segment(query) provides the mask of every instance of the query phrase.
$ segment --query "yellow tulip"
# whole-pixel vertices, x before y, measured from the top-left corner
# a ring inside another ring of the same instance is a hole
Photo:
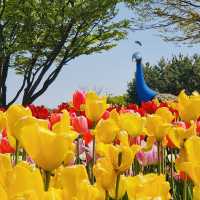
[[[197,186],[200,187],[200,153],[199,155],[200,147],[200,138],[197,136],[191,136],[184,144],[184,148],[182,148],[179,158],[176,162],[176,168],[179,170],[184,171],[187,175],[191,176],[190,177]]]
[[[17,130],[19,135],[20,135],[19,140],[23,147],[26,151],[36,163],[38,166],[42,167],[45,171],[50,171],[59,167],[64,160],[70,148],[69,147],[77,135],[73,134],[60,133],[58,134],[51,131],[45,128],[40,126],[36,119],[32,119],[32,120],[27,117],[28,118],[24,118],[21,122],[22,125],[19,126]]]
[[[6,112],[7,120],[7,125],[8,125],[7,129],[10,134],[14,136],[17,132],[15,128],[15,127],[19,120],[27,116],[32,116],[31,110],[28,108],[23,107],[22,105],[14,104],[15,105],[11,105]]]
[[[75,156],[76,152],[75,151],[76,147],[75,149],[75,144],[73,143],[69,143],[68,146],[68,150],[65,157],[64,161],[64,165],[68,165],[74,160],[76,155]]]
[[[126,184],[127,193],[130,200],[151,199],[156,199],[169,200],[170,198],[170,194],[169,192],[170,188],[169,183],[165,181],[165,177],[162,175],[152,174],[148,174],[146,175],[138,175],[134,177],[127,177]]]
[[[40,200],[64,200],[63,197],[63,191],[59,189],[51,188],[46,192],[45,191],[43,198]]]
[[[23,107],[22,105],[14,104],[12,105],[11,105],[5,113],[7,121],[6,123],[7,135],[9,143],[13,148],[16,148],[16,134],[18,134],[15,127],[18,122],[23,118],[27,116],[32,116],[31,110],[28,108]]]
[[[187,121],[193,120],[197,120],[200,116],[200,107],[198,106],[200,103],[200,95],[198,94],[194,94],[190,96],[187,96],[183,90],[179,95],[178,98],[178,108],[179,114],[182,120]]]
[[[94,185],[90,185],[89,181],[85,181],[87,180],[80,182],[79,185],[78,192],[77,190],[76,197],[72,200],[76,199],[74,200],[105,200],[105,192],[101,188]]]
[[[114,120],[116,123],[117,124],[119,125],[120,121],[120,116],[118,112],[117,113],[116,109],[113,109],[110,113],[110,118]]]
[[[100,142],[96,144],[96,146],[95,150],[97,155],[101,157],[109,156],[108,155],[108,151],[110,144],[100,143]]]
[[[97,95],[96,93],[91,91],[92,92],[88,92],[86,95],[85,112],[87,117],[94,122],[97,122],[101,117],[108,107],[108,104],[106,102],[107,98],[106,97],[102,97],[98,96]]]
[[[181,127],[175,127],[177,126],[172,127],[168,130],[168,134],[167,134],[169,138],[174,145],[179,148],[181,148],[181,146],[183,146],[185,140],[194,135],[196,135],[196,125],[193,121],[190,127],[191,128],[186,129]]]
[[[0,185],[2,185],[5,189],[5,184],[7,177],[8,172],[12,170],[12,168],[10,156],[9,154],[0,154]]]
[[[28,163],[22,162],[18,164],[13,168],[12,169],[10,157],[9,156],[4,154],[0,154],[0,172],[1,170],[0,177],[0,196],[2,200],[16,200],[20,199],[33,200],[40,200],[43,196],[43,183],[41,175],[38,169],[31,167]]]
[[[171,124],[165,122],[161,116],[154,114],[155,115],[151,115],[146,118],[146,125],[145,127],[147,132],[149,136],[156,136],[154,137],[158,140],[156,141],[161,141],[167,134],[169,129],[171,126]]]
[[[129,146],[129,136],[127,132],[125,131],[121,131],[117,134],[117,138],[120,142],[120,145],[127,146]]]
[[[112,143],[114,140],[116,136],[119,131],[119,129],[117,125],[113,119],[110,118],[106,120],[101,119],[98,123],[96,127],[94,132],[95,136],[97,142],[102,142],[108,144],[108,143]]]
[[[199,188],[200,186],[200,164],[189,162],[181,162],[178,167],[179,170],[183,171],[192,179],[196,186],[197,185]]]
[[[7,123],[6,114],[4,112],[0,111],[0,131],[4,128],[6,128],[6,121]]]
[[[162,108],[157,109],[155,113],[156,114],[160,116],[164,121],[164,122],[169,123],[171,123],[174,118],[174,117],[170,110],[166,107],[160,107]]]
[[[120,199],[125,195],[126,189],[126,177],[122,175],[120,177],[119,183],[118,194],[118,198]],[[116,185],[112,185],[114,186],[109,190],[109,196],[113,198],[114,199],[115,199]]]
[[[96,180],[96,183],[102,187],[105,191],[107,191],[113,187],[115,186],[116,178],[116,173],[113,167],[111,162],[108,158],[104,157],[105,158],[99,158],[94,166],[94,168],[93,169]]]
[[[141,117],[137,114],[133,113],[121,113],[119,117],[119,128],[120,126],[121,130],[123,130],[127,131],[128,134],[134,136],[136,136],[141,135],[144,129],[145,121],[145,119]]]
[[[1,200],[8,200],[8,197],[6,192],[2,186],[1,185],[0,183],[0,194]]]
[[[193,200],[200,200],[200,187],[196,186],[193,188]]]
[[[44,192],[43,181],[39,170],[35,168],[33,168],[29,165],[26,163],[20,163],[14,167],[13,170],[8,173],[8,176],[6,182],[6,190],[8,195],[10,199],[14,199],[14,197],[16,197],[20,195],[24,196],[25,195],[33,196],[33,195],[38,198],[38,199],[42,197]],[[31,191],[31,193],[28,192]]]
[[[127,146],[118,146],[110,145],[108,150],[108,154],[112,164],[115,170],[120,173],[120,172],[124,172],[129,169],[134,159],[135,155],[141,148],[139,145],[132,145],[131,147]]]
[[[70,200],[74,197],[75,197],[79,188],[81,182],[85,180],[88,181],[88,178],[86,170],[84,166],[82,165],[75,165],[73,166],[69,166],[64,168],[61,172],[61,187],[63,188],[64,192],[64,199]]]
[[[187,157],[188,158],[186,158],[188,162],[197,163],[199,163],[200,164],[200,137],[196,136],[193,136],[191,137],[186,141],[184,145],[186,151]]]
[[[60,121],[54,124],[52,128],[52,131],[58,133],[67,132],[71,129],[70,126],[70,118],[69,113],[65,110],[64,110]]]

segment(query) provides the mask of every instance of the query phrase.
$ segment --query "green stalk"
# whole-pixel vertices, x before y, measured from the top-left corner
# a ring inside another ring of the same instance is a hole
[[[48,191],[50,181],[51,173],[50,171],[46,171],[45,169],[44,174],[44,187],[45,191]]]
[[[26,152],[23,148],[22,156],[22,160],[25,161],[26,161]]]
[[[171,182],[172,196],[174,200],[174,185],[173,172],[174,169],[172,168],[174,167],[173,164],[173,149],[170,149],[170,153],[171,157],[170,159],[171,163],[170,172],[171,180]]]
[[[106,196],[105,200],[109,200],[109,194],[107,190],[106,191]]]
[[[93,157],[92,160],[92,164],[91,169],[92,167],[91,172],[91,179],[92,177],[91,182],[93,185],[95,181],[94,179],[93,168],[93,167],[96,161],[95,148],[96,141],[95,140],[95,136],[93,136],[93,149],[92,153]]]
[[[118,173],[116,182],[115,195],[115,200],[118,200],[119,187],[120,179],[120,173]],[[122,152],[120,152],[118,156],[118,166],[120,166],[122,161]]]
[[[183,185],[184,183],[183,188],[183,200],[187,200],[187,180],[184,180],[184,181]]]
[[[76,160],[76,164],[80,164],[81,163],[80,160],[80,156],[79,158],[80,154],[79,145],[79,140],[80,138],[78,136],[77,141],[76,147],[77,149]]]
[[[159,144],[161,144],[159,140],[157,143],[157,147],[158,161],[158,174],[162,173],[161,172],[161,156],[160,152],[161,148],[160,150],[161,145]]]
[[[15,157],[15,165],[17,165],[19,157],[19,142],[16,138],[16,144]]]

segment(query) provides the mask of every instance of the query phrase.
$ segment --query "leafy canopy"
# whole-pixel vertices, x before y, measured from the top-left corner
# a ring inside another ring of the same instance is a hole
[[[0,65],[4,70],[0,75],[0,81],[3,76],[4,80],[0,84],[0,95],[3,99],[2,93],[6,93],[6,78],[8,74],[8,68],[13,67],[18,74],[23,75],[23,80],[21,86],[9,104],[14,103],[23,91],[23,104],[29,104],[45,92],[54,81],[65,65],[75,58],[82,55],[86,55],[110,49],[117,45],[118,41],[125,38],[130,25],[128,20],[118,20],[116,17],[118,13],[117,4],[123,1],[115,0],[4,0],[0,2]],[[4,104],[6,102],[4,98]]]

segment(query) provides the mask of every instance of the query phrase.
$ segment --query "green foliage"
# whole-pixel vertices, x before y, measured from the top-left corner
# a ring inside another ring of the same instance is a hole
[[[118,105],[126,105],[127,101],[126,103],[126,95],[121,95],[123,96],[108,96],[107,101],[108,103],[113,105],[117,104]]]
[[[170,41],[181,41],[185,43],[193,43],[195,44],[200,42],[200,38],[199,33],[200,26],[199,22],[200,18],[200,0],[154,0],[144,1],[139,4],[135,4],[133,0],[125,0],[128,4],[131,9],[133,10],[134,16],[132,20],[134,24],[134,28],[138,29],[147,29],[154,28],[160,31],[161,35],[165,40]]]
[[[123,1],[115,0],[28,0],[7,0],[5,1],[0,1],[0,66],[6,69],[4,74],[0,74],[0,79],[7,76],[8,68],[13,67],[15,71],[23,76],[22,84],[13,100],[9,104],[14,103],[19,96],[23,91],[23,104],[27,104],[32,102],[46,91],[56,78],[66,64],[77,57],[83,55],[87,55],[108,50],[116,46],[118,41],[125,38],[127,34],[127,30],[131,27],[128,20],[117,20],[116,17],[118,13],[117,4]],[[1,97],[1,88],[6,80],[4,80],[4,83],[0,84],[0,99]],[[5,94],[6,89],[3,90]]]
[[[131,102],[137,103],[136,88],[136,83],[135,79],[132,79],[128,84],[127,92],[126,99],[127,103],[133,103]]]
[[[200,92],[200,56],[196,55],[195,55],[191,57],[180,55],[179,56],[175,56],[170,60],[166,60],[163,58],[159,61],[157,65],[152,66],[148,63],[145,64],[144,71],[145,78],[146,82],[149,86],[151,88],[161,93],[169,93],[174,95],[178,95],[181,90],[185,89],[188,94],[191,94],[195,90]],[[127,96],[127,102],[131,102],[135,101],[136,97],[135,78],[128,83]]]

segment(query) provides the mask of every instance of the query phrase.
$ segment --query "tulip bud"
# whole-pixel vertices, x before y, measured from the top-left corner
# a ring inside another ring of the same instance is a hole
[[[85,100],[86,96],[85,98],[85,92],[81,91],[82,90],[77,90],[73,95],[73,105],[75,109],[79,111],[80,110],[80,106],[83,104],[85,104]]]

